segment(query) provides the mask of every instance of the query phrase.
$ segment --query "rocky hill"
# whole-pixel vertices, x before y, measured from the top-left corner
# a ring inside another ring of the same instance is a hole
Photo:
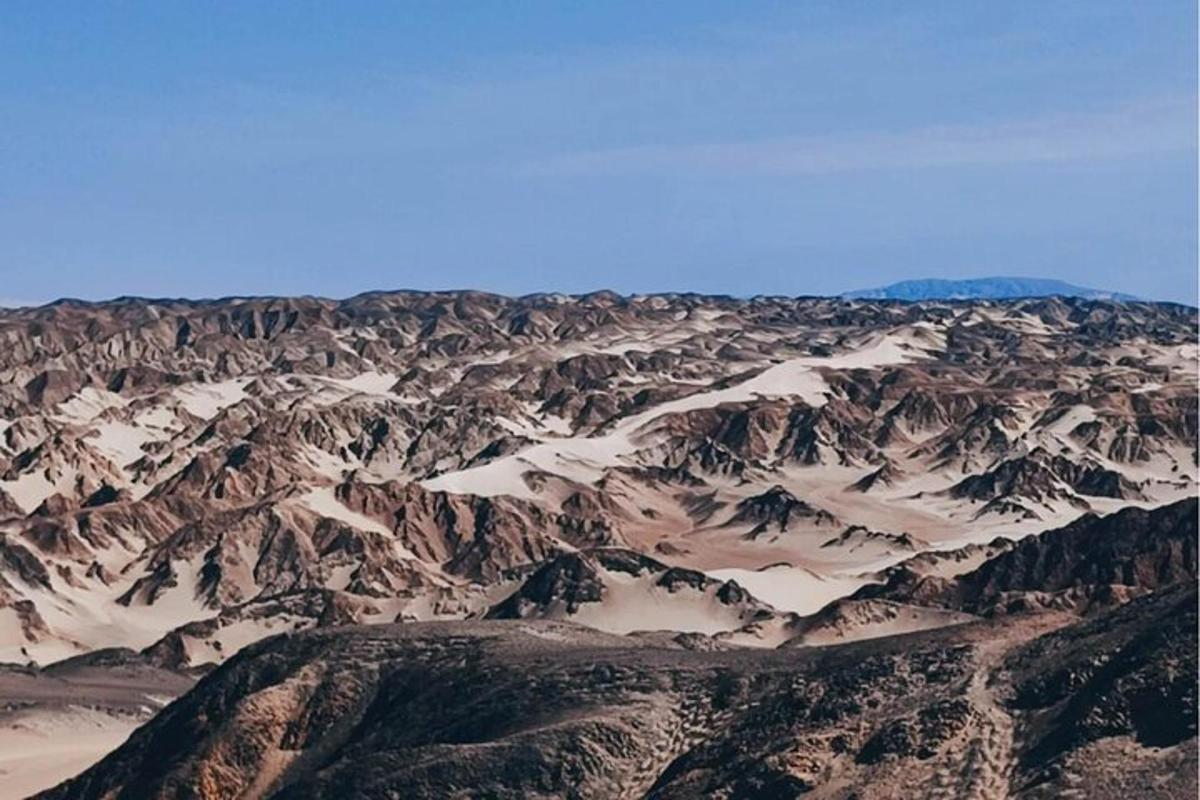
[[[1128,301],[1134,301],[1138,299],[1131,295],[1076,286],[1059,280],[1015,277],[992,277],[986,278],[953,280],[939,279],[909,280],[897,282],[881,288],[862,290],[846,293],[844,297],[862,299],[890,299],[912,301],[924,301],[938,299],[1004,299],[1055,296]]]
[[[990,615],[1050,607],[1086,611],[1094,606],[1107,607],[1123,603],[1134,597],[1168,587],[1197,581],[1198,518],[1200,509],[1195,498],[1148,511],[1132,507],[1104,517],[1086,515],[1067,526],[1026,538],[970,570],[950,578],[925,575],[902,564],[888,571],[886,583],[866,586],[855,595],[860,599],[879,599],[924,606],[938,606],[971,613]]]
[[[41,797],[65,800],[118,797],[417,798],[468,797],[593,798],[795,797],[814,792],[830,798],[999,797],[1120,796],[1121,786],[1138,786],[1140,798],[1182,798],[1196,792],[1196,595],[1194,586],[1182,586],[1142,598],[1116,611],[1040,635],[1043,626],[1011,618],[938,632],[807,650],[692,649],[686,636],[675,642],[614,636],[555,622],[436,623],[338,628],[280,637],[247,648],[134,734],[127,743],[80,777]]]

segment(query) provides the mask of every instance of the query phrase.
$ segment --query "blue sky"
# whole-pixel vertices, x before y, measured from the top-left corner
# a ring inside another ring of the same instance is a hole
[[[1017,2],[805,2],[464,2],[395,3],[21,2],[7,5],[0,32],[0,300],[38,302],[62,296],[290,294],[341,296],[382,288],[476,288],[509,293],[612,288],[624,292],[687,290],[743,295],[832,293],[910,278],[1030,274],[1194,304],[1197,292],[1196,10],[1193,0]]]

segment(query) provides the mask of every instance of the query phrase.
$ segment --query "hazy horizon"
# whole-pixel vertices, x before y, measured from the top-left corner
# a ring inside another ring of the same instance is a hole
[[[514,298],[542,295],[584,296],[605,293],[614,293],[624,298],[662,296],[728,297],[737,300],[760,298],[836,298],[862,290],[888,288],[896,284],[944,279],[906,279],[890,284],[830,294],[788,294],[699,292],[688,290],[672,290],[641,292],[622,292],[606,287],[576,292],[536,291],[514,294],[469,287],[439,287],[429,288],[395,287],[370,289],[346,295],[330,295],[306,293],[294,294],[281,294],[277,293],[185,296],[128,294],[91,298],[64,296],[37,303],[13,302],[0,298],[0,308],[40,307],[57,303],[74,302],[101,304],[124,300],[155,302],[178,301],[192,303],[201,303],[240,300],[305,298],[343,302],[362,295],[415,293],[430,294],[478,293]],[[1134,297],[1136,302],[1174,303],[1191,307],[1198,307],[1194,302]],[[1010,280],[1013,276],[985,276],[974,280]],[[1104,287],[1086,287],[1070,284],[1071,288],[1101,290]],[[965,297],[945,299],[966,301]],[[864,301],[872,298],[846,298]]]

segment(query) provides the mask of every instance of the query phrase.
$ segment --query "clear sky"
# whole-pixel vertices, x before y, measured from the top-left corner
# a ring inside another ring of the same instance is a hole
[[[1066,0],[907,2],[535,2],[18,2],[6,3],[0,27],[0,300],[33,302],[64,296],[290,294],[341,296],[383,288],[476,288],[509,293],[614,289],[624,292],[687,290],[740,295],[834,293],[908,278],[1031,275],[1194,304],[1197,292],[1196,6],[1193,0]]]

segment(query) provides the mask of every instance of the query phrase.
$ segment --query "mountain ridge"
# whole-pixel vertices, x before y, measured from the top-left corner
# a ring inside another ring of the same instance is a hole
[[[154,691],[165,672],[192,678],[269,650],[297,668],[291,681],[242,702],[237,687],[188,727],[219,749],[166,781],[199,797],[223,797],[252,745],[267,759],[241,796],[309,796],[306,769],[347,742],[317,730],[369,702],[379,713],[360,730],[399,766],[413,753],[392,747],[393,721],[423,706],[368,697],[375,688],[479,687],[458,666],[491,639],[509,641],[515,655],[491,663],[511,680],[488,728],[468,705],[450,742],[419,732],[436,773],[411,774],[432,798],[499,780],[500,796],[559,797],[554,777],[599,760],[631,765],[586,778],[592,796],[760,796],[817,784],[828,766],[876,790],[896,768],[938,756],[943,780],[1002,758],[961,786],[1003,785],[1012,721],[986,686],[996,655],[986,648],[962,662],[979,611],[1035,611],[1010,623],[1021,637],[1109,608],[1178,573],[1133,559],[1140,581],[1063,594],[1060,574],[1037,569],[1032,586],[1015,580],[1048,549],[1027,544],[973,596],[963,575],[1041,531],[1132,506],[1153,507],[1196,496],[1197,311],[1177,305],[1069,298],[911,303],[813,298],[645,297],[393,292],[336,300],[296,297],[183,302],[131,300],[0,312],[0,663],[0,749],[0,768],[33,791],[63,779],[120,743],[132,727],[123,699],[82,687],[69,707],[4,674],[39,675],[76,656],[96,662],[99,682],[123,679],[119,653],[146,675],[147,717],[181,690]],[[807,668],[737,709],[741,688],[829,645],[879,639],[861,654],[914,630],[960,667],[953,692],[924,683],[928,662],[888,659],[854,679],[876,694],[886,716],[852,708],[856,691]],[[377,644],[417,636],[381,662],[389,676],[329,665],[368,693],[326,693],[322,665],[268,637],[311,643],[346,624],[368,663]],[[46,738],[95,725],[94,748],[44,773]],[[886,583],[902,561],[927,587],[889,599],[852,599],[864,585]],[[153,766],[119,774],[101,770],[136,797],[179,796],[152,789]],[[582,656],[605,642],[613,657],[576,672],[559,638],[579,640]],[[264,740],[208,730],[215,719],[272,732]],[[749,741],[829,742],[794,750],[739,751]],[[567,707],[537,705],[564,676],[572,689]],[[1124,679],[1098,687],[1141,708],[1135,686]],[[964,611],[923,602],[962,594]],[[524,671],[540,640],[555,651]],[[760,699],[784,715],[776,720],[753,709]],[[700,652],[714,669],[694,670]]]
[[[514,293],[473,288],[450,288],[432,289],[398,288],[368,289],[348,295],[261,293],[202,296],[184,296],[123,294],[110,297],[92,298],[65,296],[39,301],[0,299],[0,310],[26,312],[59,308],[98,308],[108,306],[148,305],[162,307],[178,306],[193,308],[251,303],[295,301],[341,304],[398,296],[421,297],[475,297],[509,301],[565,300],[582,301],[601,299],[619,302],[655,299],[709,302],[741,302],[818,299],[933,300],[995,300],[1049,297],[1169,304],[1195,307],[1178,301],[1152,299],[1121,292],[1085,287],[1054,279],[996,276],[976,279],[907,279],[882,286],[837,293],[798,293],[760,292],[752,294],[666,290],[622,292],[607,288],[579,291],[541,291]]]
[[[849,299],[880,299],[914,301],[934,300],[1007,299],[1058,296],[1097,300],[1108,300],[1125,302],[1140,300],[1136,296],[1124,293],[1078,286],[1056,279],[993,276],[969,279],[912,279],[896,282],[882,287],[859,290],[843,293],[841,297]]]

